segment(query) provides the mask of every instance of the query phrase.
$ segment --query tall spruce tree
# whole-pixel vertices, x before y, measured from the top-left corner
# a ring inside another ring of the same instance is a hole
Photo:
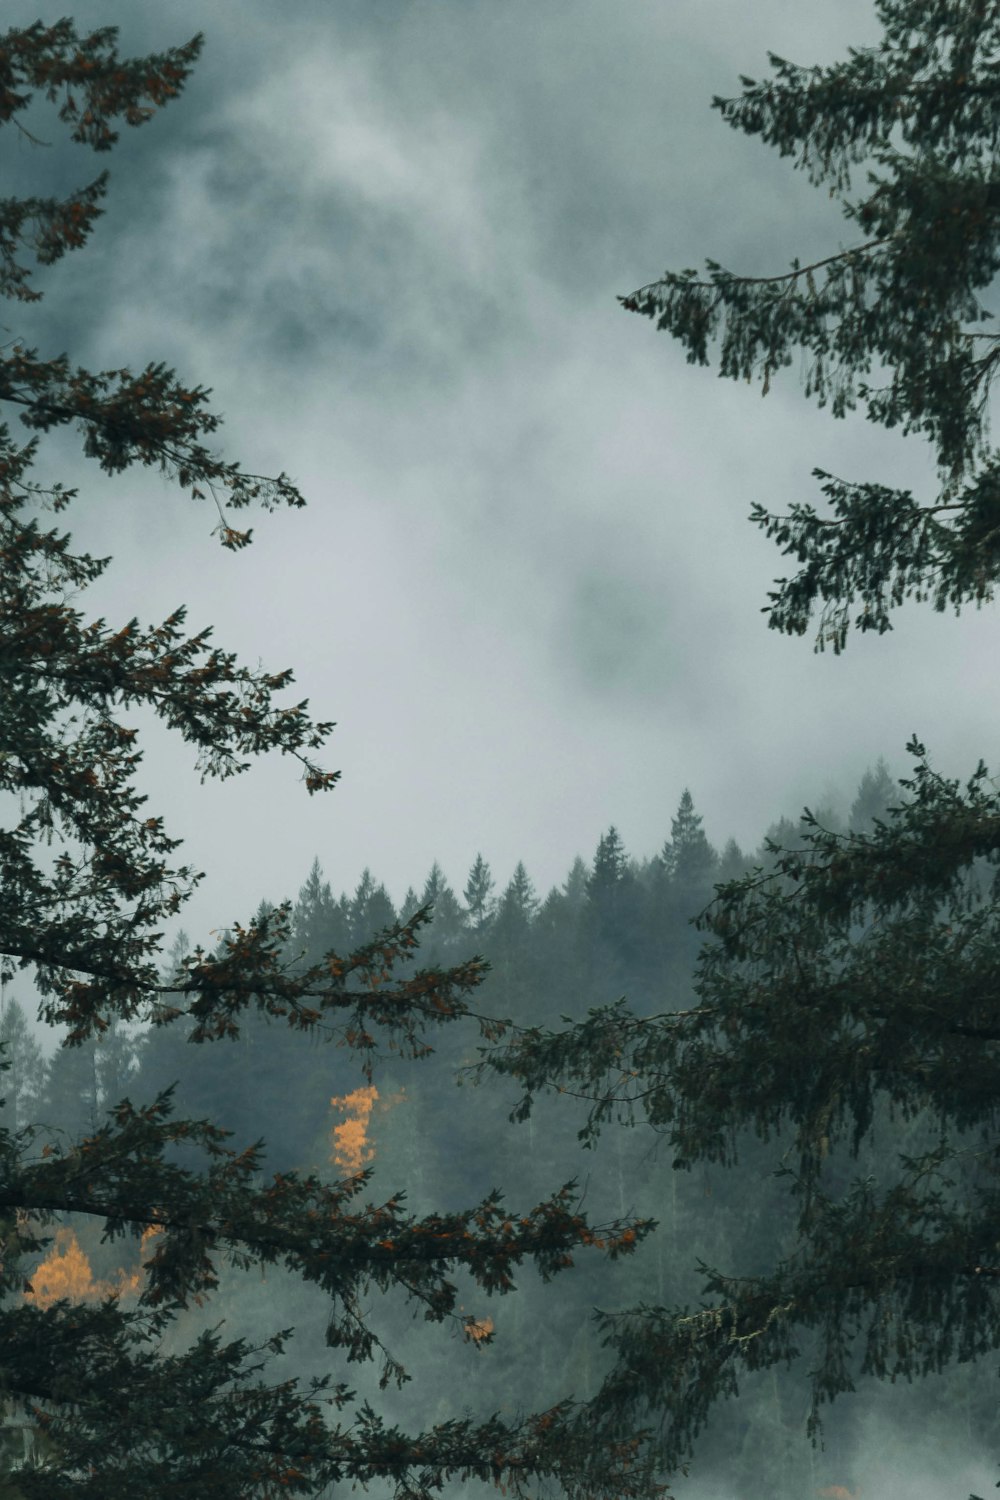
[[[696,812],[690,791],[685,787],[680,800],[676,816],[671,820],[671,835],[660,855],[670,883],[683,892],[696,893],[709,889],[717,862],[717,856],[704,833],[701,816]]]
[[[512,876],[500,898],[496,920],[496,932],[509,947],[516,948],[525,941],[533,920],[539,908],[539,903],[533,882],[522,861],[518,861]]]
[[[692,1005],[648,1021],[611,1005],[569,1030],[530,1034],[494,1056],[494,1066],[520,1078],[527,1092],[560,1084],[592,1098],[591,1130],[629,1106],[669,1139],[680,1169],[700,1160],[735,1165],[749,1135],[781,1140],[797,1234],[769,1268],[708,1270],[701,1309],[640,1308],[601,1318],[617,1362],[593,1404],[594,1426],[611,1437],[652,1419],[661,1425],[655,1448],[668,1471],[685,1460],[716,1403],[735,1392],[743,1374],[795,1361],[811,1391],[811,1431],[822,1407],[866,1378],[905,1382],[979,1359],[994,1379],[1000,1332],[1000,796],[982,764],[965,784],[939,776],[913,740],[914,771],[892,800],[848,832],[826,830],[806,813],[801,836],[792,824],[761,868],[723,886],[707,916]],[[752,516],[796,564],[769,597],[768,625],[798,635],[818,618],[817,649],[843,650],[851,629],[884,632],[906,598],[954,608],[991,599],[1000,573],[1000,454],[987,446],[987,393],[1000,362],[1000,339],[980,298],[1000,270],[1000,7],[977,0],[877,0],[884,37],[832,67],[803,68],[771,55],[771,76],[713,104],[732,127],[760,137],[841,201],[854,244],[771,276],[742,277],[709,260],[706,273],[673,271],[621,300],[684,344],[691,362],[707,363],[715,347],[721,375],[769,384],[802,351],[808,393],[838,417],[861,401],[870,420],[927,438],[939,468],[936,492],[921,500],[906,490],[814,470],[825,505],[798,504],[781,517],[754,506]],[[856,1160],[879,1122],[883,1132],[877,1172],[859,1176]],[[852,173],[864,163],[868,187],[850,197]],[[888,372],[882,387],[868,380],[873,363]]]
[[[479,852],[471,868],[463,892],[468,919],[472,933],[477,937],[485,933],[494,911],[496,903],[493,893],[495,884],[489,864]]]
[[[869,768],[864,774],[848,815],[848,825],[854,832],[870,832],[878,821],[886,819],[890,808],[897,799],[897,788],[882,757],[873,768]]]
[[[4,1000],[0,1022],[0,1041],[3,1045],[3,1056],[9,1065],[2,1083],[3,1123],[14,1132],[37,1117],[37,1110],[43,1093],[46,1075],[46,1065],[42,1050],[30,1027],[26,1013],[15,997]]]
[[[613,824],[599,839],[587,885],[587,914],[598,965],[604,969],[607,983],[614,983],[613,975],[634,956],[641,916],[640,894],[635,874],[618,830]]]
[[[431,954],[448,953],[464,940],[466,934],[465,913],[438,862],[434,860],[427,876],[420,901],[422,907],[427,906],[431,907],[431,923],[427,937]]]
[[[158,625],[93,623],[74,606],[108,563],[79,553],[43,512],[71,507],[77,490],[31,478],[39,437],[53,428],[79,428],[85,455],[113,476],[135,465],[154,466],[190,493],[217,499],[221,544],[238,551],[252,540],[231,518],[255,500],[270,508],[304,503],[290,479],[254,476],[204,446],[219,424],[202,390],[160,364],[91,372],[13,340],[0,351],[0,399],[33,435],[24,443],[0,425],[0,781],[8,823],[0,829],[0,949],[3,977],[33,969],[45,1019],[63,1032],[60,1068],[83,1065],[81,1135],[43,1142],[36,1128],[0,1126],[0,1397],[38,1436],[9,1491],[38,1500],[154,1500],[211,1495],[214,1500],[304,1494],[378,1480],[406,1497],[431,1496],[452,1476],[527,1489],[552,1479],[577,1495],[642,1495],[650,1489],[633,1441],[597,1446],[573,1405],[482,1422],[455,1411],[425,1431],[402,1432],[336,1378],[344,1361],[383,1358],[383,1384],[404,1374],[380,1344],[368,1310],[370,1288],[414,1299],[427,1319],[469,1328],[457,1305],[456,1272],[489,1293],[509,1291],[517,1264],[532,1259],[546,1278],[598,1239],[612,1256],[635,1246],[644,1226],[618,1224],[597,1236],[568,1188],[533,1208],[508,1212],[495,1193],[467,1210],[414,1218],[398,1193],[379,1205],[364,1202],[365,1173],[332,1184],[288,1171],[262,1180],[258,1150],[232,1148],[212,1121],[177,1119],[167,1090],[150,1103],[120,1102],[101,1120],[91,1049],[121,1020],[183,1026],[196,1047],[235,1037],[249,1009],[303,1032],[324,1028],[370,1064],[382,1043],[422,1056],[426,1029],[460,1021],[484,968],[477,962],[401,975],[427,916],[419,912],[348,954],[332,950],[288,967],[293,909],[287,901],[231,928],[215,950],[175,954],[161,974],[161,931],[199,879],[173,859],[178,845],[133,786],[139,751],[130,713],[144,706],[196,748],[206,777],[240,774],[255,755],[275,748],[299,761],[308,793],[330,789],[337,778],[312,759],[331,729],[282,697],[292,675],[250,669],[185,626],[183,609]],[[118,121],[138,127],[179,94],[200,50],[200,38],[152,57],[121,57],[114,27],[83,35],[68,20],[7,31],[0,39],[0,124],[18,121],[37,93],[54,105],[72,140],[104,153],[115,145]],[[226,1257],[233,1274],[277,1263],[327,1295],[332,1371],[307,1382],[267,1376],[267,1357],[287,1344],[287,1330],[257,1344],[207,1331],[186,1344],[175,1319],[193,1301],[213,1294]],[[81,1216],[128,1246],[148,1227],[139,1291],[85,1303],[26,1296],[26,1275],[61,1215]],[[108,185],[104,173],[76,192],[0,202],[0,290],[31,309],[33,260],[47,266],[87,242]],[[319,910],[327,898],[317,870],[308,899]],[[301,934],[307,949],[314,933],[312,908]]]
[[[316,964],[330,948],[349,948],[351,944],[350,914],[343,911],[334,900],[329,883],[325,878],[317,856],[306,880],[300,890],[292,912],[291,929],[291,950],[294,958],[308,965]]]

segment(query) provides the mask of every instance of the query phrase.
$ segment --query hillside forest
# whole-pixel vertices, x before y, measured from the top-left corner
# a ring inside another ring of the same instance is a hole
[[[481,1415],[595,1395],[607,1366],[594,1309],[698,1304],[703,1264],[750,1276],[779,1258],[794,1229],[781,1142],[743,1141],[740,1170],[677,1170],[648,1125],[620,1115],[587,1139],[588,1101],[553,1092],[518,1124],[512,1083],[478,1070],[483,1050],[465,1023],[439,1032],[422,1060],[381,1060],[367,1082],[354,1053],[314,1037],[308,1042],[250,1010],[236,1040],[188,1046],[193,1021],[139,1028],[116,1025],[100,1040],[45,1053],[27,1016],[31,1001],[13,986],[5,990],[1,1034],[10,1064],[1,1121],[13,1131],[35,1120],[51,1140],[86,1137],[122,1096],[142,1103],[171,1085],[179,1113],[216,1120],[240,1147],[263,1140],[265,1173],[309,1170],[332,1181],[363,1171],[375,1196],[405,1192],[411,1211],[447,1210],[494,1188],[523,1201],[575,1179],[592,1218],[653,1217],[659,1228],[629,1261],[610,1265],[583,1257],[556,1290],[527,1274],[503,1305],[469,1294],[463,1337],[421,1339],[411,1311],[387,1299],[376,1318],[380,1338],[414,1377],[406,1386],[378,1394],[398,1421],[430,1423],[468,1405]],[[756,851],[712,842],[686,789],[659,850],[641,858],[628,852],[614,826],[602,835],[589,861],[576,857],[560,886],[540,894],[522,862],[502,887],[481,853],[458,889],[434,861],[420,891],[408,889],[396,905],[382,881],[367,869],[353,890],[335,894],[317,857],[298,892],[284,961],[292,968],[358,948],[391,924],[428,906],[419,962],[448,965],[480,952],[491,966],[473,1009],[528,1027],[554,1025],[623,995],[638,1016],[684,1007],[702,937],[694,920],[712,898],[714,885],[770,861],[772,846],[793,844],[801,826],[792,816],[779,818]],[[694,1480],[722,1484],[750,1500],[855,1492],[875,1430],[892,1434],[899,1392],[864,1381],[829,1414],[819,1447],[806,1440],[807,1390],[795,1368],[763,1372],[717,1410],[698,1455]],[[235,1273],[206,1309],[181,1314],[172,1336],[181,1344],[199,1329],[225,1322],[226,1334],[268,1335],[277,1319],[299,1330],[289,1355],[299,1376],[324,1370],[330,1356],[322,1340],[322,1295],[271,1269],[256,1287]],[[96,1303],[113,1292],[127,1303],[141,1288],[139,1239],[102,1244],[96,1226],[66,1214],[52,1246],[31,1272],[26,1299],[44,1307],[63,1297]],[[966,1365],[909,1392],[905,1429],[912,1441],[914,1400],[920,1404],[927,1443],[954,1438],[957,1412],[966,1452],[984,1449],[998,1437],[995,1401]],[[867,771],[849,808],[814,809],[819,825],[865,833],[901,795],[884,761]],[[878,1171],[878,1135],[849,1173]],[[165,982],[190,945],[179,931],[164,971]],[[376,1371],[362,1370],[355,1381],[375,1394]],[[889,1166],[900,1148],[897,1135],[885,1141]]]

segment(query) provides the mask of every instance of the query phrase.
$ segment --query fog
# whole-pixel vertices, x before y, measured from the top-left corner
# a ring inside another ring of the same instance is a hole
[[[457,893],[481,850],[502,890],[522,860],[541,899],[613,823],[639,863],[662,847],[686,787],[717,850],[733,837],[749,858],[775,820],[821,804],[845,817],[863,774],[881,758],[904,774],[906,740],[916,731],[940,770],[963,776],[1000,747],[995,667],[1000,639],[993,611],[950,617],[907,606],[888,637],[852,639],[840,658],[768,631],[761,609],[785,562],[745,519],[754,500],[774,510],[818,496],[812,468],[932,492],[934,473],[924,444],[815,410],[790,368],[767,397],[688,364],[673,342],[615,300],[663,272],[716,259],[732,271],[771,272],[850,243],[835,207],[772,151],[727,129],[709,102],[765,71],[767,49],[802,63],[829,61],[879,34],[869,2],[637,0],[443,0],[298,0],[294,6],[80,2],[73,11],[80,27],[118,23],[125,52],[157,50],[205,30],[206,51],[182,97],[112,154],[110,198],[88,249],[45,272],[40,307],[10,306],[6,335],[94,367],[167,360],[184,379],[213,387],[224,452],[258,473],[288,472],[309,501],[306,511],[243,515],[255,544],[232,555],[211,534],[218,518],[153,475],[102,476],[64,435],[48,442],[41,470],[81,487],[67,522],[80,546],[115,560],[84,606],[89,618],[158,620],[184,602],[192,630],[213,624],[217,644],[276,671],[290,665],[316,716],[338,721],[323,762],[343,773],[333,793],[309,799],[291,762],[266,761],[232,782],[199,784],[189,748],[147,722],[142,787],[205,880],[179,920],[194,943],[300,890],[316,856],[337,897],[370,870],[399,908],[437,861]],[[785,1499],[834,1487],[882,1500],[929,1500],[993,1486],[975,1391],[953,1454],[951,1426],[922,1393],[918,1439],[901,1400],[861,1391],[824,1454],[808,1450],[797,1410],[793,1456],[769,1477]],[[572,1128],[539,1125],[522,1175],[523,1140],[453,1157],[439,1118],[455,1058],[445,1048],[433,1083],[380,1079],[384,1097],[404,1088],[418,1096],[422,1130],[381,1122],[380,1171],[405,1173],[415,1200],[503,1185],[523,1199],[581,1170]],[[659,1249],[626,1272],[591,1271],[558,1315],[538,1383],[596,1379],[577,1334],[595,1301],[671,1292]],[[493,1391],[517,1380],[537,1289],[488,1350],[442,1343],[416,1395],[394,1398],[408,1420],[432,1378],[453,1391],[494,1358]],[[637,1134],[586,1162],[594,1198],[659,1214],[669,1169]],[[105,161],[6,141],[14,189],[93,176]],[[328,1098],[356,1084],[344,1060],[312,1067],[309,1109],[287,1151],[295,1163],[329,1139]],[[726,1447],[720,1417],[714,1477],[677,1480],[678,1498],[726,1500],[764,1493],[764,1481],[732,1488],[744,1448]],[[733,1249],[729,1229],[701,1230],[705,1194],[698,1184],[683,1207],[679,1260]],[[590,1004],[640,986],[633,974],[597,970]],[[423,1344],[427,1330],[390,1308],[394,1338]],[[308,1319],[307,1298],[286,1287],[281,1320]],[[503,1132],[509,1098],[475,1106]],[[35,20],[34,7],[8,0],[7,26]],[[520,999],[541,1001],[542,979],[531,969]],[[306,1347],[303,1369],[321,1369],[322,1349]],[[579,990],[545,1004],[582,1007]]]
[[[951,619],[906,609],[889,638],[855,640],[839,660],[767,630],[761,609],[784,560],[745,520],[751,504],[817,498],[811,468],[926,488],[932,479],[923,445],[815,410],[789,369],[768,398],[687,363],[669,338],[619,309],[615,295],[709,254],[735,270],[762,271],[838,247],[848,226],[788,161],[725,127],[708,102],[765,69],[767,47],[802,61],[827,60],[877,35],[869,5],[526,4],[270,6],[100,6],[86,1],[80,24],[121,23],[123,47],[140,52],[206,29],[206,52],[182,98],[113,153],[111,196],[90,248],[51,269],[39,309],[12,309],[13,333],[96,365],[163,359],[214,389],[225,451],[259,472],[288,471],[310,501],[306,512],[253,516],[254,547],[233,557],[210,534],[217,517],[152,477],[88,474],[67,440],[52,470],[84,485],[72,522],[76,537],[116,560],[90,607],[149,621],[186,602],[191,626],[214,624],[218,643],[276,668],[292,666],[317,715],[339,723],[325,759],[344,773],[333,796],[308,800],[289,764],[264,764],[237,782],[199,789],[187,748],[157,734],[147,750],[147,790],[207,879],[184,921],[195,934],[244,916],[261,895],[292,896],[317,853],[337,884],[353,886],[366,864],[379,869],[397,898],[437,859],[458,883],[481,847],[506,877],[521,858],[543,890],[613,822],[636,852],[653,853],[687,784],[714,837],[754,845],[776,813],[849,791],[880,754],[897,767],[915,729],[941,767],[962,772],[997,743],[995,698],[981,689],[997,643],[992,614]],[[87,176],[104,161],[17,146],[16,176]],[[12,3],[11,24],[35,14]]]

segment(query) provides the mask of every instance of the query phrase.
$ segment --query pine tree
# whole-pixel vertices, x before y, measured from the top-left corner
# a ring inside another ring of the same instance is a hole
[[[438,957],[453,951],[466,935],[464,911],[436,859],[426,879],[420,901],[421,907],[431,907],[431,924],[429,932],[429,951]]]
[[[588,896],[596,907],[613,900],[625,876],[627,869],[627,857],[623,842],[616,828],[613,824],[600,838],[587,884]]]
[[[108,1028],[101,1037],[97,1045],[95,1060],[98,1097],[102,1111],[106,1111],[128,1095],[134,1070],[136,1049],[135,1040],[117,1020],[112,1020]]]
[[[622,966],[628,963],[635,954],[641,922],[640,889],[618,830],[613,824],[599,840],[587,884],[587,910],[599,973],[605,985],[614,985]]]
[[[501,897],[497,917],[497,931],[514,945],[528,932],[539,907],[534,885],[522,861],[518,861],[512,876]]]
[[[873,769],[866,770],[852,804],[848,818],[848,825],[852,831],[859,833],[870,833],[878,820],[885,820],[898,795],[897,786],[890,774],[884,759],[880,758]]]
[[[329,883],[324,879],[318,856],[316,857],[305,882],[300,890],[292,913],[291,930],[291,950],[296,959],[307,965],[314,965],[330,948],[345,949],[351,947],[352,935],[349,914],[347,922],[334,899]]]
[[[570,908],[575,913],[581,913],[584,908],[587,890],[588,870],[582,857],[576,856],[562,888]]]
[[[275,749],[299,761],[308,794],[331,790],[338,778],[314,760],[332,727],[283,697],[292,674],[248,669],[201,632],[188,634],[182,608],[158,625],[108,625],[76,605],[110,563],[73,551],[70,537],[44,516],[71,508],[78,491],[31,477],[40,437],[54,428],[79,427],[85,455],[112,477],[136,464],[154,467],[196,497],[215,499],[221,545],[238,552],[252,541],[232,517],[255,500],[270,508],[304,502],[285,474],[269,480],[215,455],[204,443],[220,426],[204,391],[160,364],[93,372],[39,354],[16,337],[0,351],[0,396],[34,435],[24,444],[0,426],[0,788],[12,825],[0,829],[0,978],[33,968],[44,1018],[64,1035],[48,1077],[81,1071],[70,1100],[84,1101],[76,1135],[31,1149],[36,1132],[0,1125],[0,1325],[4,1400],[37,1428],[40,1461],[20,1472],[16,1486],[35,1500],[169,1500],[180,1495],[252,1500],[380,1481],[405,1497],[432,1497],[452,1477],[508,1485],[519,1495],[553,1479],[574,1495],[639,1496],[651,1491],[633,1441],[597,1446],[571,1402],[511,1420],[448,1414],[425,1432],[405,1433],[329,1373],[304,1383],[267,1367],[290,1335],[224,1341],[217,1326],[186,1342],[175,1320],[194,1301],[212,1296],[221,1275],[279,1265],[328,1297],[331,1361],[382,1359],[384,1384],[404,1373],[369,1321],[372,1290],[415,1299],[426,1319],[468,1330],[457,1304],[457,1275],[492,1293],[510,1290],[515,1267],[530,1259],[546,1278],[569,1264],[573,1250],[600,1242],[611,1256],[631,1250],[647,1226],[616,1224],[596,1234],[568,1188],[530,1209],[507,1209],[495,1192],[471,1208],[415,1218],[399,1193],[376,1205],[363,1202],[365,1174],[335,1183],[284,1171],[263,1179],[258,1148],[233,1146],[216,1123],[178,1117],[168,1088],[149,1103],[120,1102],[102,1119],[94,1060],[101,1039],[123,1021],[187,1028],[186,1052],[237,1037],[250,1012],[307,1034],[322,1026],[355,1052],[363,1072],[389,1044],[405,1057],[424,1055],[428,1030],[461,1022],[485,970],[477,961],[407,974],[427,914],[417,914],[348,956],[334,949],[289,967],[294,908],[286,901],[232,927],[214,948],[174,956],[164,977],[160,936],[200,878],[174,858],[178,845],[133,785],[140,752],[132,713],[146,707],[196,749],[204,777],[240,775],[258,754]],[[37,92],[54,105],[72,140],[103,152],[115,146],[117,122],[139,127],[182,92],[202,40],[149,57],[121,57],[114,27],[82,35],[66,20],[11,30],[0,38],[1,123],[16,121]],[[26,1296],[26,1268],[53,1239],[45,1230],[63,1216],[83,1217],[115,1243],[150,1228],[138,1292],[84,1303]],[[33,260],[47,266],[88,241],[108,185],[104,173],[76,192],[0,202],[0,292],[31,305]]]
[[[727,882],[734,880],[746,872],[752,862],[742,851],[735,839],[731,838],[726,843],[721,854],[716,874],[718,881]]]
[[[26,1013],[15,997],[4,1000],[0,1029],[0,1041],[3,1047],[3,1057],[10,1066],[0,1080],[0,1093],[3,1097],[3,1124],[15,1133],[37,1115],[46,1077],[46,1066],[41,1047],[30,1029]]]
[[[396,922],[396,913],[383,883],[376,884],[370,871],[366,866],[349,904],[350,936],[351,944],[360,946],[372,940],[382,929],[390,927]]]
[[[97,1040],[90,1036],[75,1047],[58,1049],[48,1058],[44,1085],[39,1107],[41,1119],[47,1128],[74,1139],[95,1132],[99,1122],[101,1102],[97,1061]]]
[[[401,918],[407,920],[420,910],[421,906],[420,900],[412,885],[407,888],[399,908]]]
[[[703,830],[701,816],[696,813],[690,791],[685,787],[680,800],[676,816],[671,820],[671,838],[664,846],[660,857],[670,882],[677,890],[695,893],[708,892],[718,859]]]
[[[485,861],[481,853],[477,853],[475,860],[470,870],[463,894],[469,921],[472,931],[477,937],[482,935],[487,929],[496,904],[492,894],[495,884],[489,864]]]
[[[523,863],[518,861],[512,876],[500,897],[490,936],[491,965],[494,971],[494,985],[499,988],[501,1014],[520,1016],[525,996],[525,989],[532,959],[531,927],[540,906],[533,883]]]
[[[712,1410],[752,1371],[774,1371],[808,1351],[796,1368],[811,1402],[810,1430],[817,1432],[821,1408],[865,1379],[908,1382],[1000,1349],[1000,1065],[1000,796],[982,764],[965,783],[936,774],[917,740],[910,743],[915,768],[896,793],[873,778],[844,832],[810,816],[776,831],[763,866],[724,886],[707,915],[692,1005],[648,1021],[610,1005],[573,1028],[519,1039],[495,1055],[493,1066],[522,1080],[525,1111],[537,1089],[562,1085],[593,1099],[592,1132],[624,1108],[643,1116],[672,1144],[676,1165],[744,1162],[753,1134],[779,1144],[796,1227],[791,1245],[767,1266],[707,1271],[699,1310],[639,1307],[600,1319],[617,1361],[591,1406],[593,1424],[609,1438],[650,1422],[660,1463],[673,1472],[691,1451]],[[817,649],[843,650],[851,629],[888,631],[893,609],[910,597],[941,609],[989,600],[1000,576],[1000,454],[987,448],[986,399],[1000,360],[1000,336],[979,326],[990,317],[979,298],[1000,270],[1000,216],[996,146],[1000,109],[1000,11],[980,0],[877,0],[883,40],[830,67],[803,68],[771,55],[772,76],[714,104],[729,124],[774,146],[842,201],[854,244],[773,277],[740,277],[709,261],[706,272],[672,272],[621,300],[681,341],[692,362],[707,363],[716,342],[721,375],[769,384],[803,350],[807,392],[839,416],[861,401],[870,420],[927,438],[938,462],[938,491],[924,504],[907,490],[815,472],[827,506],[795,505],[785,517],[754,508],[753,517],[798,565],[770,594],[769,626],[800,635],[818,614]],[[863,195],[846,197],[857,164],[870,167]],[[893,1143],[872,1155],[875,1123]],[[868,382],[873,363],[887,370],[885,385]],[[876,1169],[858,1171],[861,1152]],[[991,878],[969,881],[977,865]]]

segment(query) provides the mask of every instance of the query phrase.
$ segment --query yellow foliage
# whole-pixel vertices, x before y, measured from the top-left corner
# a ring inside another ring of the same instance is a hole
[[[331,1159],[344,1171],[352,1174],[360,1171],[374,1158],[374,1148],[367,1143],[367,1131],[370,1114],[378,1097],[378,1090],[372,1085],[360,1087],[345,1095],[332,1097],[330,1106],[345,1113],[346,1119],[332,1129]]]
[[[141,1285],[141,1272],[120,1270],[116,1282],[95,1280],[89,1261],[73,1230],[64,1227],[57,1230],[54,1245],[49,1256],[31,1275],[30,1290],[25,1290],[25,1300],[45,1309],[61,1299],[96,1303],[110,1296],[116,1297],[130,1293],[138,1293]]]
[[[332,1128],[330,1159],[343,1171],[350,1174],[359,1172],[374,1159],[375,1151],[368,1139],[369,1119],[379,1096],[377,1088],[368,1084],[343,1095],[330,1098],[331,1107],[343,1113],[347,1118]],[[380,1102],[379,1109],[384,1112],[405,1098],[403,1090]]]

